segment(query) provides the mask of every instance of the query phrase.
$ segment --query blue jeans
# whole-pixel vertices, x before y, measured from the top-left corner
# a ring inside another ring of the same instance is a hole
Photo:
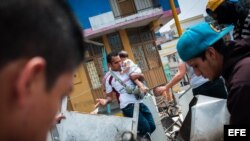
[[[140,131],[137,133],[141,136],[146,135],[146,133],[150,133],[151,134],[156,128],[155,123],[153,119],[153,117],[150,111],[146,105],[142,103],[140,103],[139,106],[139,112],[138,127],[138,131]],[[133,117],[134,104],[128,104],[125,108],[121,109],[125,117]]]

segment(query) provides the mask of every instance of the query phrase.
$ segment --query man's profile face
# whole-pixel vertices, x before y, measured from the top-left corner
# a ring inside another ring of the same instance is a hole
[[[212,80],[216,79],[219,75],[219,72],[217,68],[219,68],[218,65],[218,63],[214,60],[212,59],[208,56],[207,55],[205,60],[204,60],[200,57],[198,57],[188,60],[187,63],[189,66],[193,67],[194,72],[197,76],[201,76],[200,75],[207,79]]]
[[[114,71],[121,71],[121,58],[118,56],[120,55],[116,56],[113,56],[110,64],[111,65],[111,69]]]

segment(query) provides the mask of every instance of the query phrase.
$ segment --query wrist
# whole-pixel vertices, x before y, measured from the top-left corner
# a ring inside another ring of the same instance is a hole
[[[106,104],[110,103],[112,101],[108,98],[106,98]]]
[[[167,92],[165,90],[162,94],[162,96],[166,97],[167,96]]]
[[[168,85],[165,85],[164,89],[165,87],[165,91],[167,91],[168,87]]]
[[[167,91],[168,92],[170,88],[171,87],[167,84],[165,87],[165,91]]]

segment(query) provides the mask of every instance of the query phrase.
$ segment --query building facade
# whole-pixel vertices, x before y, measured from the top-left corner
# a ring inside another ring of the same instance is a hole
[[[146,78],[147,84],[150,88],[167,82],[163,69],[159,54],[155,42],[155,31],[161,28],[159,27],[172,19],[172,13],[169,5],[169,1],[163,0],[100,0],[93,2],[93,0],[68,0],[69,3],[81,25],[82,26],[85,38],[102,44],[102,46],[94,44],[88,44],[86,52],[86,59],[84,63],[77,71],[74,76],[74,90],[69,99],[71,109],[81,112],[89,112],[93,110],[96,98],[104,98],[105,96],[102,89],[102,81],[104,74],[103,53],[103,47],[106,52],[124,50],[128,52],[129,56],[142,70]],[[177,0],[174,0],[178,14],[180,12]]]

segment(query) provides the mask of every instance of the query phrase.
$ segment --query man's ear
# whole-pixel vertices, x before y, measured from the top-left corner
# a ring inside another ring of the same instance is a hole
[[[216,58],[216,51],[213,47],[209,47],[206,51],[206,53],[205,53],[207,60],[209,58],[215,60]]]
[[[108,65],[109,69],[111,66],[111,64],[109,62]]]
[[[23,105],[27,99],[26,98],[32,94],[32,85],[38,81],[44,79],[45,81],[45,72],[46,62],[43,58],[39,57],[35,57],[31,59],[30,59],[23,68],[19,75],[17,79],[16,89],[16,93],[19,104]]]

